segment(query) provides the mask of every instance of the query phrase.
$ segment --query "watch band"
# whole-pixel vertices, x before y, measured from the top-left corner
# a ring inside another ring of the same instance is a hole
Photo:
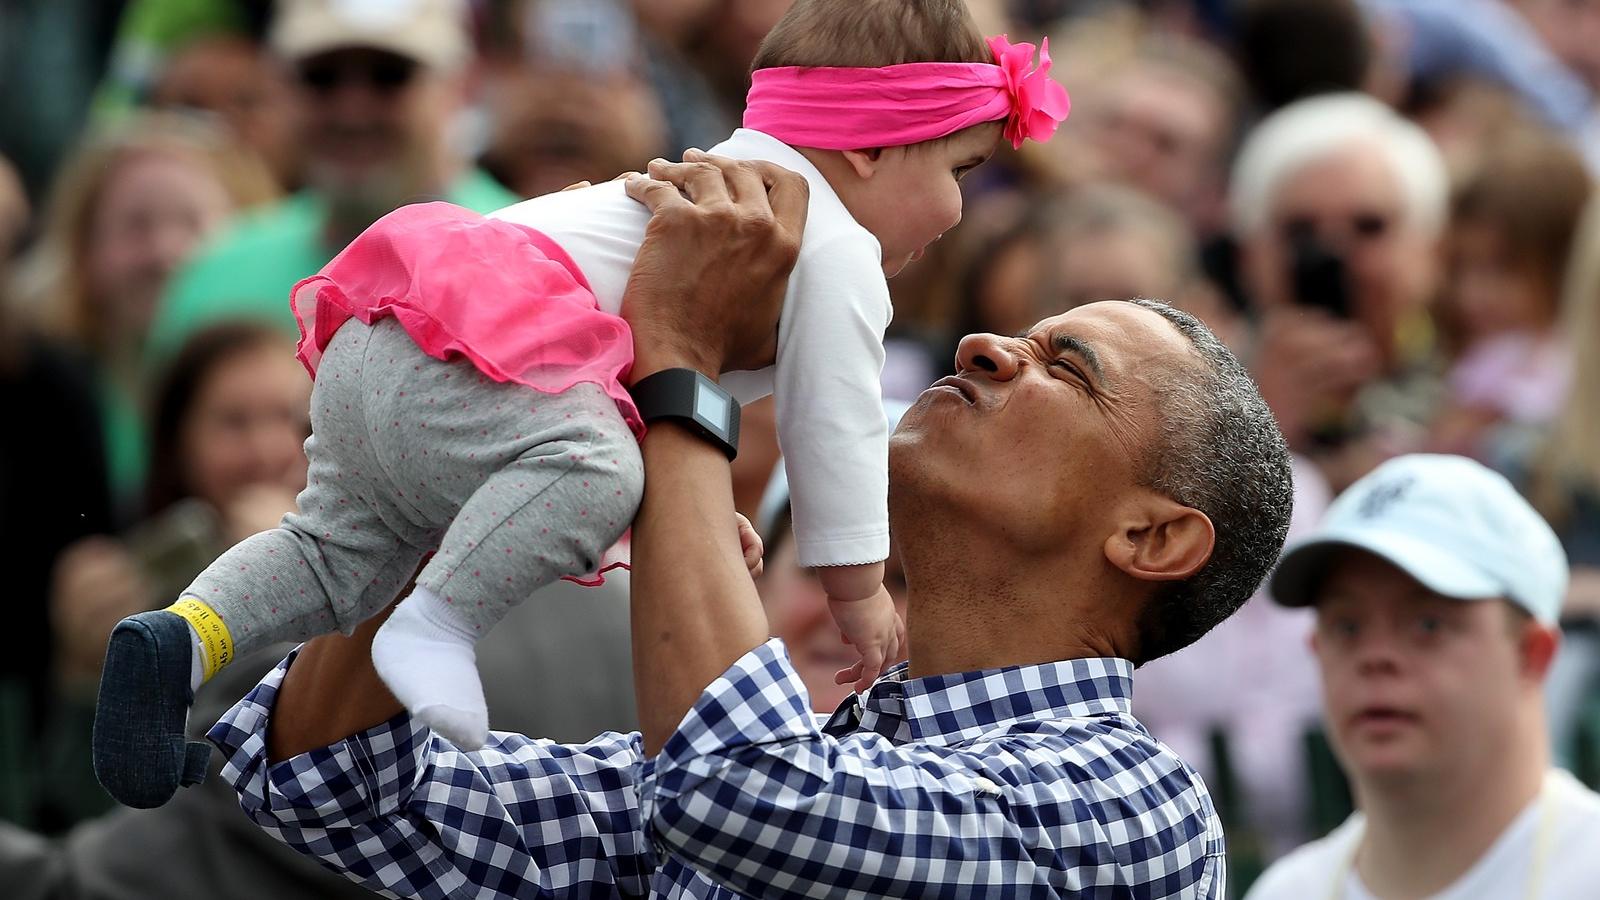
[[[634,384],[629,391],[642,419],[647,423],[662,419],[677,420],[697,435],[720,448],[730,460],[736,459],[740,424],[740,407],[737,401],[713,380],[695,369],[675,368],[653,373]]]

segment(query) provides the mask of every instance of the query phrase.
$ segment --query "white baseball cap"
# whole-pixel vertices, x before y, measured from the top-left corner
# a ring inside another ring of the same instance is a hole
[[[1351,486],[1330,505],[1317,529],[1289,546],[1269,582],[1270,593],[1279,604],[1292,607],[1313,605],[1330,559],[1344,548],[1359,548],[1388,561],[1435,593],[1460,600],[1506,598],[1549,626],[1557,623],[1569,577],[1565,554],[1553,530],[1504,477],[1473,460],[1459,456],[1416,454],[1394,458]]]
[[[280,56],[294,63],[321,53],[344,48],[374,48],[398,54],[432,68],[450,70],[466,62],[472,50],[466,22],[466,9],[461,0],[278,0],[269,36],[270,47]]]

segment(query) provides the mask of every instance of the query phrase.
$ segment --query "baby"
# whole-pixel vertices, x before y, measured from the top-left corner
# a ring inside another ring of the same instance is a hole
[[[374,638],[374,667],[407,710],[459,746],[473,750],[487,738],[488,722],[473,644],[515,604],[558,577],[599,579],[642,496],[641,416],[623,383],[633,352],[620,301],[649,216],[616,182],[531,199],[484,218],[441,202],[404,207],[372,225],[319,274],[298,284],[291,299],[303,330],[299,356],[315,379],[307,488],[279,528],[250,537],[219,558],[167,609],[129,617],[112,634],[95,723],[94,758],[100,782],[125,805],[153,807],[204,775],[206,744],[184,745],[184,728],[194,689],[237,655],[264,644],[353,627],[392,603],[429,551],[415,586]],[[960,178],[987,159],[999,137],[1046,139],[1068,112],[1067,93],[1048,78],[1048,54],[1032,69],[1033,45],[981,39],[962,0],[799,0],[765,40],[755,62],[743,127],[711,153],[773,162],[804,175],[810,186],[808,221],[780,320],[775,367],[725,374],[720,385],[742,403],[774,393],[801,565],[817,568],[839,627],[862,661],[837,677],[864,689],[899,652],[904,628],[881,581],[887,550],[887,436],[878,384],[891,309],[886,282],[961,219]]]

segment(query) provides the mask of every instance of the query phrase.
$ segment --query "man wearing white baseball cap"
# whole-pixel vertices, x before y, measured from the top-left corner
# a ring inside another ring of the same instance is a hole
[[[303,163],[303,191],[239,220],[174,277],[152,324],[149,346],[155,364],[163,362],[189,334],[220,319],[247,317],[277,322],[291,337],[299,334],[287,300],[292,284],[316,272],[368,225],[397,206],[440,198],[485,214],[519,200],[464,158],[458,125],[468,96],[468,70],[474,55],[465,0],[277,0],[268,36],[269,50],[290,77],[295,146]]]
[[[1300,848],[1267,870],[1246,900],[1467,900],[1471,898],[1593,898],[1600,895],[1600,797],[1551,765],[1541,685],[1560,642],[1556,623],[1567,581],[1567,561],[1552,530],[1504,478],[1468,458],[1421,454],[1393,459],[1353,485],[1331,505],[1317,530],[1288,548],[1269,586],[1276,601],[1288,606],[1315,606],[1316,624],[1312,639],[1322,678],[1326,725],[1336,754],[1354,787],[1359,811],[1326,838]]]

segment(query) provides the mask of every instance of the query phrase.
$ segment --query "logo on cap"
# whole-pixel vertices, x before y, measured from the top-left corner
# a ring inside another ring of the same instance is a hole
[[[1358,509],[1358,515],[1364,519],[1371,519],[1380,516],[1408,493],[1415,481],[1414,476],[1406,476],[1374,487],[1362,501]]]

